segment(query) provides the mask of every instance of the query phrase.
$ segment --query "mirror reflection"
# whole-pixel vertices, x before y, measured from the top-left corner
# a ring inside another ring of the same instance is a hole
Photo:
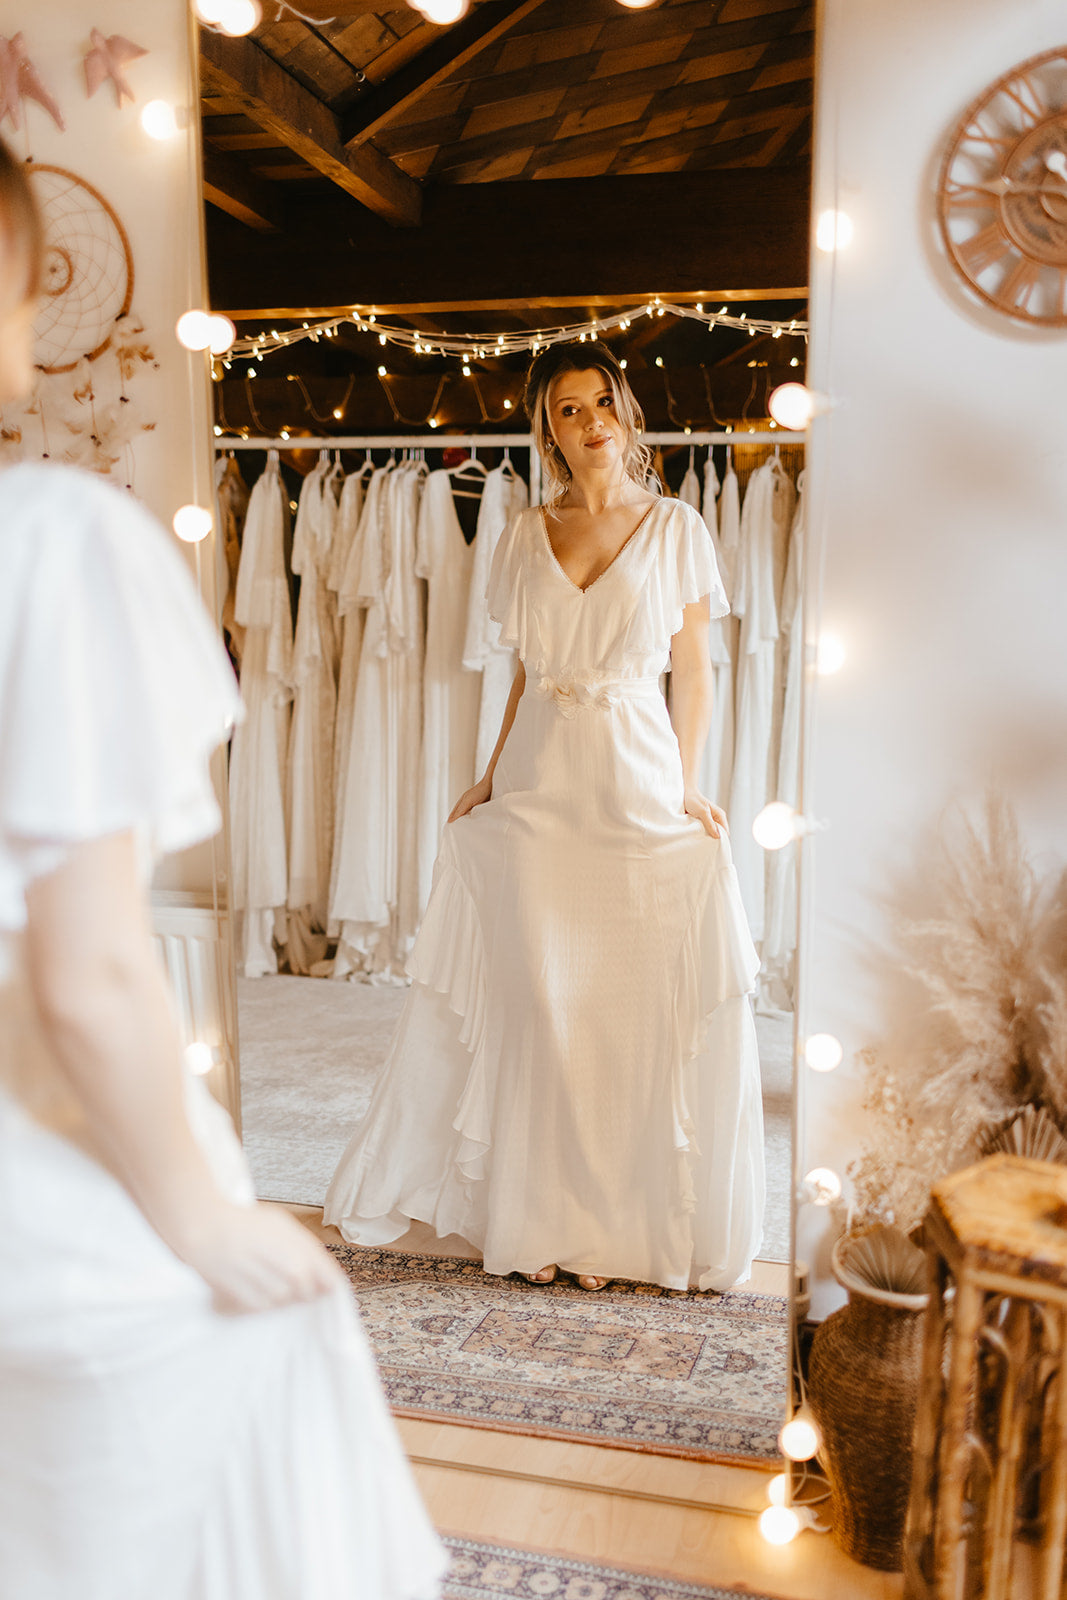
[[[318,1208],[348,1244],[354,1278],[367,1260],[466,1262],[487,1277],[521,1277],[574,1320],[640,1294],[650,1307],[737,1305],[740,1285],[775,1357],[753,1384],[771,1399],[749,1433],[771,1455],[784,1388],[790,1208],[791,1013],[796,936],[795,848],[766,852],[751,827],[769,800],[794,801],[799,759],[803,529],[802,445],[768,418],[767,393],[803,362],[806,180],[785,162],[768,188],[779,205],[790,173],[797,188],[778,263],[680,258],[644,225],[620,277],[621,240],[634,240],[636,216],[590,167],[532,186],[453,166],[464,135],[440,127],[429,165],[404,155],[415,110],[390,115],[392,165],[445,198],[408,232],[380,205],[364,231],[359,273],[297,245],[314,212],[323,228],[353,202],[310,174],[287,218],[271,207],[266,121],[231,99],[239,53],[211,38],[205,58],[205,165],[213,303],[234,317],[239,339],[216,368],[217,480],[231,582],[223,620],[250,713],[232,746],[230,901],[236,912],[243,1134],[261,1197]],[[596,250],[565,234],[556,259],[493,267],[486,254],[521,189],[542,220],[583,200],[610,234]],[[305,23],[300,66],[307,90],[327,105],[340,97]],[[722,173],[740,221],[765,204],[758,171]],[[681,201],[682,172],[626,181],[650,204]],[[278,63],[301,25],[262,23],[250,45]],[[261,187],[258,223],[231,181],[236,160]],[[743,1383],[719,1394],[743,1416],[760,1410]],[[536,36],[545,53],[564,23],[546,6]],[[371,299],[403,261],[405,292]],[[279,232],[248,249],[250,226]],[[739,1371],[748,1335],[734,1328]],[[477,67],[493,83],[495,52]],[[436,1317],[431,1281],[421,1311]]]

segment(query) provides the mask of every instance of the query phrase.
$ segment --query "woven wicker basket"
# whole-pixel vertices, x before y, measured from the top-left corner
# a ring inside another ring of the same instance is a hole
[[[813,1338],[809,1371],[809,1401],[824,1436],[820,1459],[829,1478],[833,1537],[845,1553],[863,1564],[891,1572],[901,1569],[903,1532],[911,1478],[912,1440],[919,1386],[923,1310],[928,1296],[913,1292],[921,1281],[922,1255],[898,1234],[903,1246],[873,1252],[883,1260],[900,1259],[900,1272],[870,1272],[871,1244],[885,1245],[887,1240],[841,1239],[834,1250],[833,1272],[849,1293],[849,1303],[822,1322]],[[902,1288],[886,1287],[896,1280]]]

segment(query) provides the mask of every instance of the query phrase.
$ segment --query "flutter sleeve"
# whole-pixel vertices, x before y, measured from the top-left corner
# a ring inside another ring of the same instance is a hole
[[[657,555],[648,572],[641,604],[635,613],[633,637],[628,648],[639,653],[666,648],[670,640],[682,627],[685,607],[708,596],[711,619],[726,615],[730,607],[719,573],[711,536],[701,516],[690,505],[674,500],[663,523]]]
[[[500,537],[493,555],[485,596],[489,617],[499,625],[499,644],[501,648],[524,650],[526,637],[527,603],[524,549],[528,519],[537,512],[524,511],[513,517]]]
[[[730,606],[718,568],[713,541],[704,520],[692,507],[678,502],[674,546],[675,613],[671,630],[672,634],[682,626],[682,612],[684,607],[705,597],[709,598],[710,616],[714,618],[729,614]]]
[[[0,926],[19,927],[24,921],[24,888],[29,879],[60,864],[66,847],[133,827],[157,854],[182,848],[215,833],[222,821],[209,773],[209,757],[242,713],[238,689],[222,645],[182,559],[160,526],[135,500],[90,475],[58,467],[24,466],[2,474],[0,544],[5,575],[0,607]]]

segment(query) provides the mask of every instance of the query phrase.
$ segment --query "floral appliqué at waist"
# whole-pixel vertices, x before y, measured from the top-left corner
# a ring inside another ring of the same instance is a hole
[[[658,677],[636,677],[607,680],[582,679],[566,676],[557,678],[542,674],[537,680],[536,687],[538,693],[554,701],[561,715],[570,718],[585,710],[607,710],[621,703],[623,699],[636,694],[660,693]]]

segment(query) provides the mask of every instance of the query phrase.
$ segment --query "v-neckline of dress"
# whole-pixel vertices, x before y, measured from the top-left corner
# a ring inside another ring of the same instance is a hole
[[[611,572],[642,530],[660,501],[657,497],[651,503],[636,526],[608,565],[584,588],[575,582],[564,570],[554,550],[548,531],[544,505],[538,507],[539,523],[546,548],[553,564],[562,578],[575,593],[581,596],[586,595]]]

